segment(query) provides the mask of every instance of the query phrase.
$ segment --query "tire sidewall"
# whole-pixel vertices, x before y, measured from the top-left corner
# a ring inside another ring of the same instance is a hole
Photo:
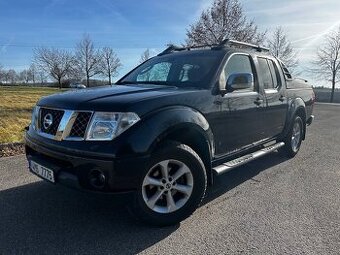
[[[189,147],[185,145],[171,143],[173,144],[168,144],[163,148],[153,154],[143,173],[137,190],[135,193],[135,206],[133,214],[145,221],[154,225],[172,225],[190,216],[200,203],[205,193],[207,180],[204,165],[202,161],[196,153]],[[183,207],[171,213],[159,213],[155,212],[148,207],[143,199],[142,190],[142,184],[145,176],[154,165],[164,160],[168,160],[170,159],[177,160],[182,162],[187,165],[191,172],[193,177],[193,189],[189,199]]]
[[[287,138],[286,139],[285,144],[286,142],[286,150],[288,154],[288,156],[293,157],[299,152],[302,143],[304,131],[303,126],[304,125],[302,120],[300,116],[296,116],[292,124]],[[299,122],[300,124],[300,131],[301,133],[300,138],[297,149],[295,150],[293,150],[292,145],[292,140],[293,130],[296,122]]]

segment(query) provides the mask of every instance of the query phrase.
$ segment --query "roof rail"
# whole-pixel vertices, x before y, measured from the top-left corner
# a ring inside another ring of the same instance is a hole
[[[238,41],[229,39],[224,39],[218,46],[218,47],[229,46],[233,46],[246,47],[254,49],[260,52],[268,52],[271,50],[268,48],[257,45],[249,43],[243,42]]]
[[[220,49],[226,46],[234,46],[250,48],[254,49],[260,52],[267,52],[271,51],[267,48],[257,45],[244,42],[236,41],[237,40],[224,39],[221,43],[214,45],[208,45],[210,44],[204,45],[192,46],[182,47],[171,44],[163,51],[157,55],[160,56],[164,55],[177,51],[182,51],[187,50],[189,51],[193,49],[210,48]]]
[[[171,53],[177,51],[182,51],[187,50],[189,51],[193,49],[207,48],[209,47],[218,46],[216,45],[203,45],[193,46],[181,47],[171,44],[165,50],[158,54],[158,56],[160,56]]]
[[[180,47],[172,44],[168,46],[165,50],[158,54],[158,56],[164,55],[170,53],[174,52],[175,51],[181,51],[186,49],[184,47]]]

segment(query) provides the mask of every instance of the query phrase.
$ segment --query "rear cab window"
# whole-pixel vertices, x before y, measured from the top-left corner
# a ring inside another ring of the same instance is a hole
[[[282,85],[281,75],[276,63],[271,59],[266,58],[262,57],[258,57],[259,71],[261,75],[262,79],[262,83],[264,90],[278,90]]]
[[[283,70],[284,75],[287,80],[291,80],[292,78],[292,76],[290,72],[284,63],[280,61],[281,66]]]

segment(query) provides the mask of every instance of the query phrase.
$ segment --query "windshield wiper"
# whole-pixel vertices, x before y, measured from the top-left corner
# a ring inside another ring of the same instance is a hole
[[[115,83],[117,85],[132,84],[139,84],[139,82],[133,81],[123,81]]]
[[[141,84],[145,84],[158,85],[171,86],[175,86],[175,85],[165,81],[138,81],[135,83]]]
[[[117,84],[117,85],[134,84],[142,84],[140,85],[144,84],[157,85],[172,86],[176,86],[175,85],[167,83],[168,82],[162,81],[123,81],[115,84]]]

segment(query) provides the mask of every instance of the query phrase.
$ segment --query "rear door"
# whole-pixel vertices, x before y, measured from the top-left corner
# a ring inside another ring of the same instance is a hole
[[[254,63],[252,58],[249,54],[237,53],[231,55],[227,61],[222,72],[220,80],[221,84],[225,84],[229,76],[234,73],[251,73],[254,77],[254,87],[250,89],[239,90],[225,94],[220,100],[221,108],[218,124],[215,126],[214,135],[217,139],[216,144],[216,154],[224,154],[235,153],[251,144],[263,140],[265,137],[263,127],[266,104],[264,96],[259,90],[259,86]]]
[[[266,137],[270,138],[278,135],[282,132],[285,123],[288,106],[285,87],[285,82],[282,71],[279,67],[276,60],[271,58],[263,57],[258,57],[259,81],[264,89],[267,105],[266,112],[264,116],[265,128],[264,132]]]

